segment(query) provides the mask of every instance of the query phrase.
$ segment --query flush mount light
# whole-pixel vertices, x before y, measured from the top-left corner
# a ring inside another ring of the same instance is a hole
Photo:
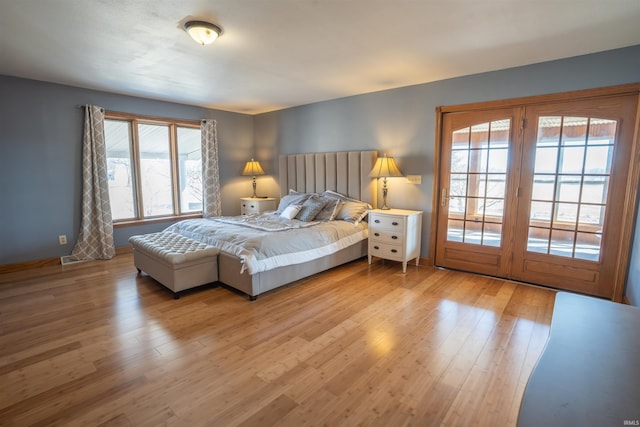
[[[184,24],[184,30],[198,43],[202,45],[206,45],[211,43],[217,39],[222,33],[222,29],[218,26],[204,21],[189,21]]]

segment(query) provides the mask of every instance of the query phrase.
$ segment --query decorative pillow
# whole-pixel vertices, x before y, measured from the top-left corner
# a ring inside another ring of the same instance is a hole
[[[341,200],[344,203],[336,215],[336,219],[343,220],[354,223],[355,226],[367,216],[369,210],[372,209],[371,205],[365,202],[355,199],[349,197],[333,191],[328,190],[323,193],[323,195]]]
[[[322,193],[322,195],[328,197],[337,198],[343,201],[352,201],[361,202],[358,200],[350,197],[335,191],[329,190],[327,190]]]
[[[323,208],[328,201],[322,198],[315,195],[312,195],[303,202],[301,209],[297,215],[296,214],[296,219],[307,222],[314,220],[318,214]]]
[[[334,220],[343,203],[340,199],[326,196],[322,196],[322,199],[326,201],[325,205],[315,218],[315,220],[326,221],[330,221]]]
[[[284,210],[284,209],[290,205],[301,205],[311,195],[307,193],[291,193],[293,194],[286,195],[281,199],[276,213],[281,214]]]
[[[320,196],[322,194],[311,192],[301,192],[290,188],[288,194],[305,194],[310,195],[308,196],[315,195]]]
[[[301,205],[290,205],[285,208],[284,209],[280,214],[281,217],[289,219],[293,219],[297,215],[301,208]]]
[[[367,216],[368,212],[372,207],[367,203],[361,202],[357,202],[345,201],[337,214],[336,219],[343,220],[354,223],[355,226],[360,222]]]

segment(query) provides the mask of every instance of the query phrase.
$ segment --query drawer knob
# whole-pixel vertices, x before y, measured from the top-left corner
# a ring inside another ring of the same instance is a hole
[[[391,249],[392,254],[393,253],[397,253],[397,250],[395,249]]]
[[[399,225],[398,222],[394,222],[396,221],[392,222],[392,225],[396,226]]]
[[[376,223],[380,223],[380,220],[376,219],[373,221]]]
[[[377,246],[373,246],[374,249],[377,250],[380,248]]]
[[[379,237],[380,235],[377,231],[376,233],[375,231],[374,236]]]
[[[398,236],[394,235],[390,237],[394,240],[398,239]]]
[[[254,205],[251,205],[251,208],[254,208]]]

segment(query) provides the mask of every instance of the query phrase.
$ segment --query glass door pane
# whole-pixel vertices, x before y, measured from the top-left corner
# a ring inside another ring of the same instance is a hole
[[[476,245],[500,247],[502,239],[502,228],[504,213],[508,160],[509,138],[511,127],[511,119],[502,119],[478,124],[453,131],[451,137],[452,141],[448,203],[448,217],[447,240]]]
[[[590,117],[552,116],[540,116],[538,122],[533,182],[527,247],[528,251],[585,260],[596,261],[600,260],[602,230],[605,217],[617,125],[617,121]]]

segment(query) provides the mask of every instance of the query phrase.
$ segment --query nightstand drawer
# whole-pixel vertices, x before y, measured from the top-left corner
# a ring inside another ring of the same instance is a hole
[[[370,241],[369,246],[369,254],[375,256],[391,260],[403,261],[403,255],[404,257],[403,248],[401,245],[396,245],[374,241]]]
[[[276,202],[275,198],[241,198],[241,204],[240,202],[241,211],[241,215],[259,214],[267,211],[276,209]]]
[[[242,201],[241,204],[241,208],[242,214],[251,214],[260,213],[260,205],[256,203],[247,201]]]
[[[370,233],[369,239],[376,241],[384,243],[399,244],[403,244],[404,240],[404,233],[400,230],[388,230],[371,228]]]
[[[398,230],[399,233],[404,233],[406,219],[401,216],[373,214],[370,219],[370,228],[377,229]]]

